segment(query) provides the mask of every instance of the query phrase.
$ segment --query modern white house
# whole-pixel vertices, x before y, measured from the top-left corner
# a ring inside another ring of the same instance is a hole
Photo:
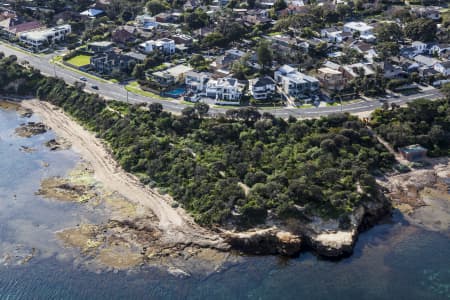
[[[286,95],[292,97],[299,99],[307,98],[314,94],[318,92],[320,88],[319,84],[319,80],[315,78],[302,73],[298,71],[294,68],[288,65],[284,65],[275,72],[275,80],[281,87],[281,88]]]
[[[363,22],[349,22],[344,25],[343,30],[344,32],[359,33],[360,38],[366,41],[374,41],[376,38],[373,32],[374,27],[367,24]]]
[[[201,97],[207,97],[215,100],[215,104],[224,105],[239,105],[245,86],[236,79],[231,77],[226,77],[217,79],[211,79],[211,73],[202,72],[188,71],[184,75],[187,92],[189,99],[195,99],[194,103]]]
[[[198,73],[200,72],[190,71],[185,74],[185,80],[186,88],[190,91],[194,92],[195,93],[202,93],[205,89],[206,91],[206,85],[211,75],[211,74],[204,72]]]
[[[207,82],[205,92],[205,96],[211,98],[215,99],[215,103],[221,105],[235,105],[240,104],[240,100],[242,96],[245,86],[238,81],[237,79],[229,77],[225,77],[215,80],[211,79]]]
[[[156,23],[156,18],[149,15],[141,15],[136,17],[135,22],[136,26],[143,29],[144,30],[148,31],[159,27],[159,23],[157,21]]]
[[[419,41],[413,41],[411,44],[414,49],[416,55],[425,53],[427,50],[427,44],[423,42]]]
[[[335,27],[330,27],[332,28],[326,28],[321,30],[321,36],[322,38],[326,38],[327,41],[331,43],[341,43],[343,40],[343,34],[342,36],[343,31]]]
[[[56,43],[65,39],[68,34],[71,33],[71,26],[67,24],[51,28],[40,30],[32,31],[21,33],[19,37],[20,41],[24,43],[30,47],[37,50],[49,45]]]
[[[176,49],[174,40],[166,38],[161,38],[163,39],[154,40],[150,40],[145,42],[138,45],[138,49],[142,52],[148,54],[156,50],[160,50],[162,52],[166,54],[174,54]]]
[[[249,89],[250,93],[254,99],[259,100],[265,100],[271,96],[275,91],[276,87],[275,81],[270,77],[268,76],[264,76],[266,77],[257,78],[249,80]]]

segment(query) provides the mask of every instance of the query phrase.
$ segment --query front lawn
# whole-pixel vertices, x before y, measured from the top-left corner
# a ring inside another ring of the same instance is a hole
[[[70,64],[79,67],[85,66],[90,64],[90,62],[91,56],[87,55],[78,55],[66,61]]]

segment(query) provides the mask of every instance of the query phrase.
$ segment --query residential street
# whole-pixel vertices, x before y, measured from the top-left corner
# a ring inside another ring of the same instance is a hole
[[[99,80],[88,78],[86,85],[86,90],[97,93],[109,99],[113,99],[121,101],[128,101],[134,103],[144,103],[158,102],[162,104],[165,109],[174,113],[179,113],[186,105],[176,100],[171,101],[167,101],[146,97],[128,92],[128,97],[125,89],[123,85],[109,82],[106,83]],[[355,103],[325,107],[303,108],[280,108],[265,110],[276,116],[285,117],[292,115],[296,117],[317,117],[339,112],[359,113],[371,111],[378,107],[382,106],[382,102],[374,100],[375,101],[363,101]],[[43,74],[63,78],[67,83],[72,84],[77,81],[82,75],[72,70],[61,67],[50,62],[51,58],[55,55],[48,55],[38,56],[15,49],[8,45],[0,42],[0,51],[5,53],[5,55],[16,55],[19,61],[28,61],[30,65],[40,70]],[[391,98],[387,102],[401,105],[419,98],[425,98],[431,100],[439,99],[442,96],[438,89],[430,89],[420,93],[407,96],[402,96],[398,98]],[[223,108],[213,107],[210,108],[210,113],[215,114],[222,113],[231,108],[224,106]],[[92,84],[98,86],[98,90],[91,89]]]

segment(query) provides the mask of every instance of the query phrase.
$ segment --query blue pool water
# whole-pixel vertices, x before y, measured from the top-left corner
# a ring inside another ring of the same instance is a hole
[[[186,91],[184,88],[176,88],[178,89],[174,89],[165,93],[166,96],[177,98],[183,95]]]

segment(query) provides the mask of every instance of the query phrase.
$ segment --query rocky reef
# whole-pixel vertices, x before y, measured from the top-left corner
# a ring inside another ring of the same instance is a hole
[[[36,135],[45,133],[48,129],[47,126],[40,122],[28,122],[20,125],[15,131],[16,134],[21,137],[25,137],[28,138],[33,136]]]
[[[63,138],[55,138],[57,139],[52,139],[46,142],[45,145],[47,147],[51,150],[49,151],[56,151],[69,149],[71,145],[70,142]]]
[[[447,231],[450,227],[450,158],[435,158],[433,159],[427,159],[424,163],[426,167],[414,169],[407,173],[394,175],[389,177],[382,183],[389,192],[389,194],[395,208],[402,212],[406,220],[412,224],[433,231]]]
[[[57,237],[65,247],[79,250],[80,256],[77,260],[80,264],[96,272],[103,271],[125,270],[147,266],[165,269],[174,276],[182,278],[188,277],[193,273],[211,274],[223,268],[225,264],[239,260],[229,252],[196,242],[186,241],[182,243],[163,237],[163,233],[158,226],[158,220],[151,210],[146,207],[132,202],[118,193],[108,191],[94,178],[94,171],[88,163],[80,163],[64,177],[51,177],[42,180],[40,188],[37,193],[50,201],[59,201],[76,203],[94,211],[102,217],[98,222],[81,222],[74,227],[64,228],[56,232]]]

